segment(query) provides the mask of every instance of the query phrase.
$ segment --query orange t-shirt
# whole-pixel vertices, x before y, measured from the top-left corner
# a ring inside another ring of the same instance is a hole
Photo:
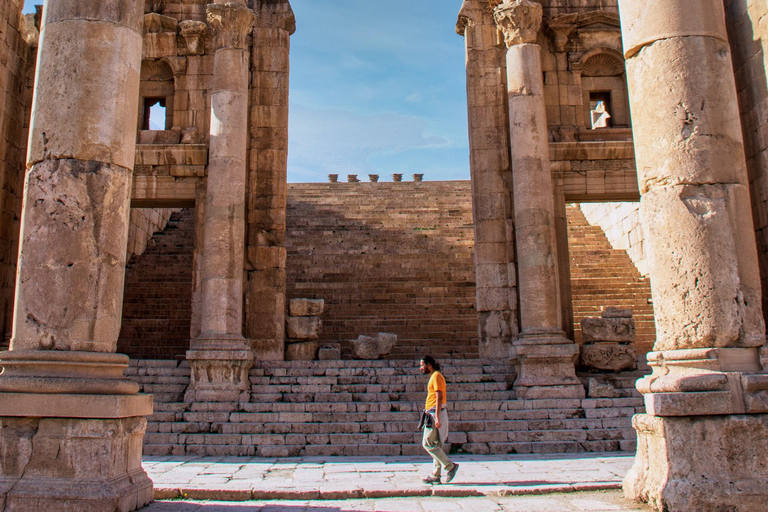
[[[434,371],[430,377],[427,390],[428,392],[425,407],[426,411],[437,407],[437,397],[436,392],[441,390],[443,397],[443,406],[447,402],[446,387],[446,382],[443,376],[439,371]]]

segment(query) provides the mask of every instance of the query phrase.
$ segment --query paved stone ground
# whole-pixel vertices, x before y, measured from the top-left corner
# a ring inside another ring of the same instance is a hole
[[[237,503],[229,502],[207,502],[171,501],[157,502],[143,509],[142,512],[374,512],[571,512],[611,512],[615,511],[638,512],[647,512],[648,509],[624,499],[620,491],[604,491],[600,492],[582,492],[566,494],[551,494],[544,496],[523,496],[492,498],[463,497],[451,498],[400,498],[330,501],[254,501]]]
[[[461,466],[454,481],[446,485],[426,485],[420,479],[431,470],[431,463],[426,454],[422,457],[379,457],[289,458],[279,459],[218,457],[145,457],[143,466],[155,483],[156,499],[175,499],[236,501],[259,500],[328,500],[374,498],[480,497],[501,498],[508,496],[538,495],[582,491],[618,490],[634,458],[626,453],[591,454],[515,455],[481,456],[460,455],[453,458]],[[294,510],[313,510],[303,503]],[[198,510],[179,507],[179,511]]]

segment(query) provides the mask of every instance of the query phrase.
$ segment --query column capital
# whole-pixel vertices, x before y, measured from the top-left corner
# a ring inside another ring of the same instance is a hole
[[[517,45],[535,43],[543,18],[543,8],[539,2],[528,0],[505,0],[505,2],[494,9],[494,18],[498,27],[504,35],[507,48]]]
[[[208,4],[207,9],[207,20],[211,30],[215,38],[215,46],[217,49],[222,48],[233,48],[244,49],[246,44],[246,39],[255,22],[255,15],[252,10],[238,2]]]

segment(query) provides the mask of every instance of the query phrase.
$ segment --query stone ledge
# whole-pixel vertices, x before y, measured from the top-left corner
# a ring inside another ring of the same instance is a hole
[[[2,393],[0,397],[0,417],[30,417],[53,418],[113,419],[134,417],[151,415],[153,411],[153,396],[145,394],[135,395],[84,395],[62,394]]]

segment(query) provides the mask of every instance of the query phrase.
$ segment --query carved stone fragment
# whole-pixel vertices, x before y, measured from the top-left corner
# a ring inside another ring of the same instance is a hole
[[[303,341],[301,342],[287,343],[286,346],[285,358],[289,361],[311,361],[315,360],[318,353],[318,341]]]
[[[581,346],[581,361],[582,365],[598,370],[621,371],[632,370],[636,368],[636,351],[629,345],[623,345],[616,343],[595,343]]]
[[[583,342],[618,342],[629,343],[635,341],[635,326],[633,318],[596,318],[586,317],[581,321]]]
[[[290,300],[289,309],[290,315],[293,317],[301,317],[320,316],[324,309],[324,299],[312,299],[298,298]]]
[[[357,340],[352,340],[352,343],[355,356],[359,359],[372,360],[377,359],[382,355],[388,354],[395,345],[397,341],[397,335],[389,333],[380,333],[375,337],[360,335]]]
[[[312,316],[308,317],[286,317],[286,334],[289,339],[300,340],[312,340],[318,338],[322,326],[322,322],[320,318]]]

